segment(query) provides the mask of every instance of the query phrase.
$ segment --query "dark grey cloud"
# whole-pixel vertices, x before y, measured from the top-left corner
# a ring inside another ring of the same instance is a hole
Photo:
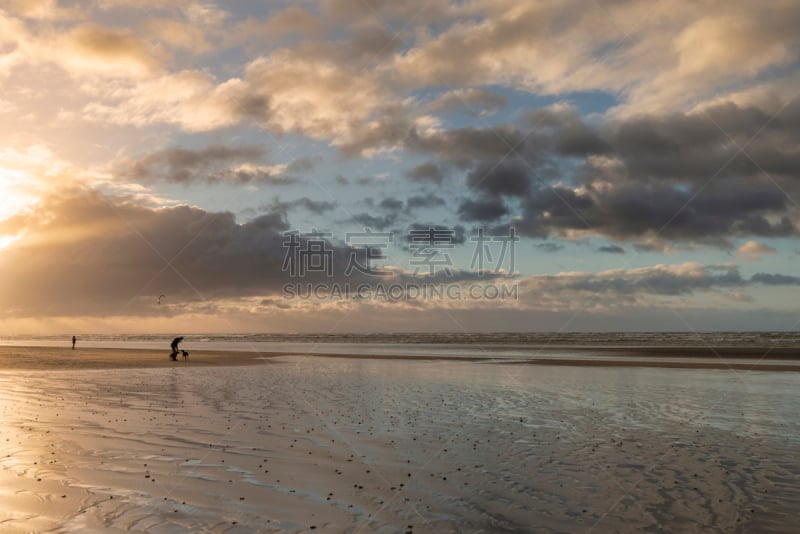
[[[438,196],[433,194],[423,196],[421,195],[416,195],[409,197],[406,201],[406,212],[410,212],[419,209],[430,208],[442,206],[446,206],[446,202],[444,198]]]
[[[391,213],[383,215],[376,215],[368,213],[360,213],[354,215],[345,221],[347,223],[353,224],[367,229],[380,231],[385,230],[393,226],[397,219],[397,213]]]
[[[251,145],[235,147],[224,145],[211,145],[197,150],[175,147],[159,151],[149,155],[131,164],[122,170],[122,174],[127,178],[145,182],[160,180],[169,182],[186,184],[196,181],[214,181],[214,177],[221,171],[235,164],[261,162],[266,154],[263,146]]]
[[[754,283],[766,285],[776,285],[781,286],[800,285],[800,277],[779,274],[757,273],[752,276],[750,280]]]
[[[553,253],[566,248],[562,245],[557,243],[547,242],[546,243],[536,244],[533,246],[542,252],[549,253]]]
[[[321,164],[325,160],[320,156],[311,156],[309,157],[304,157],[298,158],[289,163],[287,167],[287,172],[292,175],[309,173]]]
[[[275,172],[275,168],[263,164],[266,153],[264,147],[258,145],[230,146],[218,144],[199,149],[191,149],[176,147],[165,149],[146,156],[121,168],[119,173],[125,178],[145,183],[159,181],[188,185],[197,182],[243,184],[257,183],[275,185],[288,185],[303,182],[297,174],[310,171],[319,162],[318,158],[300,158],[289,163],[286,168],[288,173]]]
[[[275,174],[270,170],[254,167],[256,168],[248,168],[228,169],[211,174],[206,177],[206,182],[221,182],[237,184],[243,184],[258,183],[276,186],[285,186],[304,182],[301,178],[295,176],[280,174]]]
[[[602,246],[597,249],[597,251],[602,253],[619,254],[625,254],[626,250],[622,247],[617,245],[609,245],[605,246]]]
[[[785,237],[797,234],[797,226],[786,216],[774,217],[788,207],[786,197],[767,180],[743,182],[713,183],[698,192],[664,183],[652,184],[623,183],[617,187],[600,190],[589,187],[580,192],[560,186],[534,190],[523,202],[524,215],[517,225],[523,235],[541,237],[573,230],[580,230],[618,240],[631,240],[653,237],[677,241],[690,241],[728,247],[733,236]]]
[[[467,176],[467,184],[472,188],[496,196],[522,197],[530,190],[529,168],[525,163],[518,160],[511,159],[495,163],[491,162],[484,162],[475,167]]]
[[[673,179],[689,181],[705,181],[716,175],[721,177],[757,174],[763,170],[773,175],[800,175],[799,151],[796,143],[800,136],[800,98],[789,102],[776,116],[752,106],[742,107],[732,103],[716,105],[701,113],[677,113],[636,117],[613,124],[610,140],[613,150],[625,163],[629,174],[664,179]],[[746,154],[739,153],[739,147],[745,148]]]
[[[574,108],[545,108],[524,113],[520,124],[462,128],[423,133],[412,130],[405,141],[408,150],[436,157],[408,174],[416,179],[434,176],[444,167],[461,175],[470,189],[483,196],[519,198],[524,209],[519,226],[524,235],[539,237],[562,235],[575,230],[616,240],[647,242],[652,249],[663,249],[663,242],[690,242],[726,247],[737,237],[786,237],[799,235],[800,180],[800,97],[786,104],[775,117],[757,107],[728,104],[715,105],[702,112],[640,115],[598,124],[587,123]],[[489,220],[473,199],[457,212],[465,221]]]
[[[638,252],[644,252],[642,253],[651,252],[655,252],[662,251],[664,247],[656,245],[645,243],[634,243],[633,248]]]
[[[557,153],[567,156],[585,156],[610,152],[611,148],[598,131],[584,122],[575,109],[556,110],[547,108],[527,112],[526,117],[529,128],[546,132],[551,139],[553,148]]]
[[[270,211],[279,211],[286,212],[297,208],[301,208],[315,214],[321,214],[335,210],[338,206],[338,202],[328,201],[321,201],[313,200],[307,197],[301,197],[301,198],[289,201],[277,201],[264,208]]]
[[[622,306],[640,306],[643,298],[654,295],[664,297],[685,297],[699,293],[711,293],[738,301],[750,301],[753,297],[744,291],[758,284],[768,284],[794,286],[800,284],[800,279],[790,276],[771,274],[761,274],[749,279],[742,277],[738,267],[732,264],[706,265],[695,263],[684,263],[672,265],[660,265],[627,269],[616,269],[598,272],[570,272],[551,275],[540,275],[525,277],[520,280],[520,298],[544,309],[558,309],[584,302],[586,294],[602,295],[602,303],[606,309]]]
[[[730,265],[694,265],[689,268],[680,266],[659,266],[629,270],[617,270],[598,273],[580,273],[573,275],[552,275],[533,277],[535,284],[548,287],[550,291],[556,290],[588,291],[592,293],[625,295],[642,293],[669,296],[687,295],[697,291],[705,291],[720,289],[740,288],[747,285],[747,281],[742,278],[737,267]]]
[[[407,149],[418,152],[432,154],[447,162],[462,167],[467,167],[477,162],[489,160],[500,160],[510,154],[524,153],[526,145],[526,135],[513,125],[500,125],[484,128],[471,127],[440,131],[432,134],[420,135],[416,129],[411,129],[404,141]]]
[[[269,119],[271,112],[270,108],[271,104],[269,96],[263,94],[257,91],[249,93],[237,94],[228,95],[224,103],[233,113],[236,116],[243,119],[249,119],[260,123],[264,123]]]
[[[472,222],[487,222],[494,221],[502,217],[506,216],[509,212],[507,207],[501,199],[497,198],[489,198],[485,199],[480,199],[476,200],[468,199],[462,202],[457,211],[462,220]]]
[[[425,232],[429,232],[433,231],[436,235],[441,236],[445,243],[455,245],[460,245],[466,243],[467,239],[467,234],[466,229],[463,225],[448,226],[432,223],[412,223],[405,231],[403,237],[406,242],[410,242],[414,239],[414,235],[418,236]]]
[[[352,182],[358,185],[365,186],[370,186],[378,184],[384,182],[381,179],[373,176],[364,176],[353,179]]]
[[[427,162],[416,166],[405,175],[413,182],[427,182],[437,184],[441,184],[445,175],[441,167],[433,162]]]
[[[331,252],[332,278],[320,271],[308,271],[303,279],[293,278],[285,268],[292,233],[284,212],[269,212],[243,223],[237,222],[232,213],[207,211],[190,206],[151,208],[132,196],[113,196],[92,190],[78,190],[42,198],[40,209],[49,215],[41,218],[41,213],[23,213],[12,221],[0,221],[0,231],[6,231],[12,226],[24,229],[29,242],[23,247],[8,247],[0,257],[0,267],[6,287],[0,296],[0,316],[16,317],[85,316],[128,316],[182,313],[190,307],[215,310],[219,299],[235,299],[240,297],[279,298],[283,285],[288,282],[314,283],[343,281],[369,284],[388,281],[359,273],[343,274],[352,249],[325,237],[325,249]],[[159,306],[155,300],[161,293],[169,296],[169,306]],[[306,249],[310,235],[297,235],[299,246]],[[454,243],[464,243],[464,228],[458,227]],[[454,280],[467,279],[474,274],[457,272]],[[407,281],[413,279],[410,275],[393,273]]]
[[[395,212],[403,210],[403,201],[397,199],[391,198],[385,198],[377,205],[382,209],[388,211]]]
[[[371,213],[366,212],[355,214],[344,222],[373,230],[386,230],[395,225],[403,210],[403,201],[395,198],[385,198],[377,203],[370,197],[364,198],[364,203],[375,211]]]
[[[282,233],[289,228],[281,213],[268,213],[241,224],[228,212],[213,213],[189,206],[154,209],[142,205],[132,197],[107,196],[96,191],[76,191],[43,199],[41,207],[51,215],[46,219],[31,214],[24,223],[26,234],[44,239],[40,244],[35,238],[27,248],[7,249],[0,259],[5,280],[15,285],[1,297],[4,313],[26,317],[28,313],[69,316],[135,314],[151,303],[148,295],[169,294],[174,302],[187,302],[276,290],[281,279]],[[62,231],[74,237],[68,240],[49,240],[47,236]]]

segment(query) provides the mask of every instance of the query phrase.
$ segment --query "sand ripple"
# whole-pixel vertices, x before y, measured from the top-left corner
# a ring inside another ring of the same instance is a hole
[[[793,373],[734,373],[729,371],[498,365],[488,363],[292,358],[262,366],[0,373],[0,532],[55,531],[236,532],[379,532],[792,532],[800,502],[799,423],[794,415],[800,396],[800,377]]]

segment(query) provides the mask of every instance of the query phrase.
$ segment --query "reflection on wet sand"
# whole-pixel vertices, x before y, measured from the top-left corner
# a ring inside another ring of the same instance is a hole
[[[508,365],[474,362],[343,359],[294,356],[260,366],[0,372],[0,492],[0,530],[25,531],[62,527],[68,531],[113,528],[163,532],[186,529],[220,531],[401,531],[424,532],[470,531],[619,532],[653,531],[790,532],[800,501],[798,447],[800,424],[794,415],[800,394],[800,374],[673,369]]]

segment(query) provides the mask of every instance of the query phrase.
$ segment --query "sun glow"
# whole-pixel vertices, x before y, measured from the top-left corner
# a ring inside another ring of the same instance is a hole
[[[0,251],[4,250],[19,238],[14,229],[3,228],[3,223],[18,213],[34,204],[38,198],[29,191],[32,180],[25,171],[0,167]]]
[[[1,237],[0,238],[0,251],[1,251],[10,246],[17,238],[17,236],[3,236]]]
[[[4,220],[31,205],[36,201],[36,197],[32,193],[28,191],[33,179],[24,171],[0,167],[0,221]]]

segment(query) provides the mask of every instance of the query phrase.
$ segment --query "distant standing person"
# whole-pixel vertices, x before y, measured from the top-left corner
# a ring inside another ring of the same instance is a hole
[[[76,342],[77,341],[76,336],[72,336],[72,350],[76,349],[75,348]]]

